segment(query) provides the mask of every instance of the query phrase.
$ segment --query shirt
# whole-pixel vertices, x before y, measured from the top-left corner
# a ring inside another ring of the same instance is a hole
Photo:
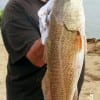
[[[7,5],[5,9],[2,21],[2,35],[4,43],[5,46],[8,53],[9,59],[8,57],[7,72],[6,84],[7,92],[7,100],[43,100],[43,96],[41,86],[41,82],[45,73],[46,69],[46,65],[45,65],[41,68],[38,67],[32,64],[25,56],[28,51],[34,43],[36,40],[40,38],[39,24],[38,20],[37,11],[38,11],[40,7],[44,5],[40,0],[10,0]]]

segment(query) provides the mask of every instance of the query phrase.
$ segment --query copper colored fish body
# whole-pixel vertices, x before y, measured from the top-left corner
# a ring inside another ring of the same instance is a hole
[[[83,63],[85,51],[85,26],[84,13],[82,4],[82,0],[55,0],[53,10],[51,16],[50,28],[49,35],[47,39],[46,45],[47,51],[47,58],[48,78],[50,83],[47,88],[49,87],[49,99],[47,100],[75,100],[74,96],[75,92],[77,89],[77,85],[80,75]],[[45,97],[45,94],[44,95]]]

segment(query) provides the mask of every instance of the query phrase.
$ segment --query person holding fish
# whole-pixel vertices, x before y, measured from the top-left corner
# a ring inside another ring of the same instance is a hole
[[[44,100],[44,97],[42,92],[41,83],[46,70],[46,63],[45,63],[43,58],[44,48],[45,43],[41,41],[43,40],[44,42],[44,35],[41,35],[39,27],[38,18],[38,10],[46,3],[40,0],[9,0],[9,1],[4,11],[4,15],[3,16],[1,29],[2,31],[2,35],[4,42],[5,47],[8,53],[7,75],[6,80],[6,86],[7,100]]]
[[[48,36],[49,26],[50,15],[52,8],[53,7],[49,5],[52,3],[53,6],[53,2],[52,1],[44,10],[43,5],[49,0],[9,0],[9,1],[5,9],[2,21],[2,26],[1,31],[2,29],[2,35],[5,47],[8,53],[7,75],[6,80],[6,86],[7,100],[44,100],[44,98],[42,90],[42,80],[45,74],[47,68],[45,67],[47,66],[43,58],[44,56],[44,49],[46,40]],[[82,78],[81,84],[83,81],[83,77],[84,75],[82,73]],[[43,14],[44,16],[40,15]],[[49,17],[48,15],[49,13]]]

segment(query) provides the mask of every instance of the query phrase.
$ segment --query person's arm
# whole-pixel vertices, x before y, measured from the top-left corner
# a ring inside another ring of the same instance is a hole
[[[33,22],[33,24],[30,22],[29,18],[32,18],[33,21],[35,20],[33,16],[31,17],[25,16],[29,13],[27,12],[26,11],[22,6],[22,5],[17,2],[15,2],[17,3],[12,6],[10,6],[10,10],[9,8],[6,13],[8,14],[5,14],[10,16],[7,16],[8,19],[5,25],[5,21],[3,22],[4,24],[3,24],[4,29],[3,29],[7,34],[6,33],[7,37],[6,35],[8,45],[7,47],[9,54],[11,58],[11,62],[14,63],[18,62],[19,61],[24,57],[26,57],[32,64],[38,66],[36,67],[41,67],[45,64],[43,59],[44,53],[44,46],[42,42],[41,43],[41,38],[43,39],[45,33],[48,34],[46,30],[43,32],[41,36],[40,37],[40,32],[36,27],[38,26],[34,27],[36,25],[38,25]],[[6,16],[5,17],[6,19]],[[10,18],[12,19],[9,19]]]
[[[48,36],[48,28],[47,23],[45,27],[45,24],[43,28],[42,25],[46,23],[45,20],[46,22],[46,17],[48,14],[49,13],[51,10],[52,9],[54,0],[51,0],[49,1],[48,2],[45,6],[44,5],[42,9],[41,7],[38,13],[39,19],[40,17],[39,23],[40,25],[41,39],[36,40],[36,41],[29,50],[26,55],[26,58],[33,64],[39,67],[41,67],[45,64],[44,61],[43,57],[44,55],[44,47],[46,40],[46,39]],[[42,17],[43,12],[44,13],[46,13],[47,15],[45,15]],[[46,11],[47,9],[47,13]]]
[[[42,45],[41,40],[42,39],[40,39],[36,40],[36,41],[29,50],[26,55],[26,58],[33,64],[39,67],[41,67],[45,64],[44,61],[43,57],[44,55],[44,45]]]

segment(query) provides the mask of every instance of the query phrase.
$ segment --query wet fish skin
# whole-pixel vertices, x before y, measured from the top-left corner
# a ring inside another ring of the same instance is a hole
[[[51,16],[50,28],[49,35],[47,39],[46,45],[47,57],[47,64],[48,72],[45,77],[43,81],[46,82],[50,83],[48,86],[47,83],[44,87],[44,96],[48,95],[50,98],[47,99],[47,98],[44,100],[75,100],[74,96],[75,92],[77,89],[77,85],[80,75],[83,63],[85,52],[86,43],[85,28],[85,20],[82,2],[82,0],[55,0]],[[46,92],[47,90],[48,92],[48,93]],[[46,81],[47,80],[49,81]],[[45,88],[46,87],[48,88]]]

